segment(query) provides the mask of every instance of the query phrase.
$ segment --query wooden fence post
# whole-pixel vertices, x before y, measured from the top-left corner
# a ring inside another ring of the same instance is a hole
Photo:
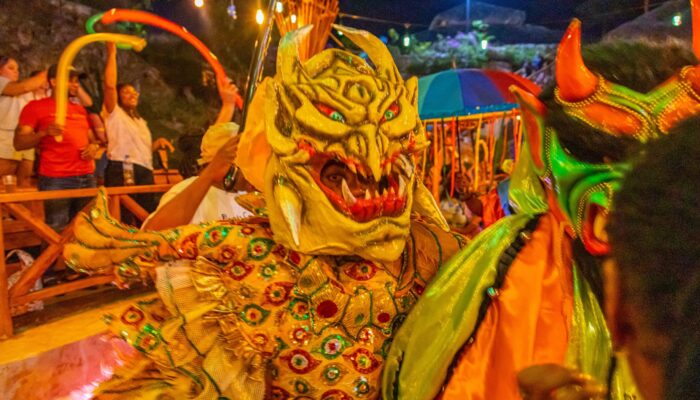
[[[0,221],[0,339],[11,337],[13,334],[13,324],[10,311],[9,295],[7,273],[5,259],[4,230],[3,232],[2,220]],[[1,217],[3,207],[0,205],[0,215]]]

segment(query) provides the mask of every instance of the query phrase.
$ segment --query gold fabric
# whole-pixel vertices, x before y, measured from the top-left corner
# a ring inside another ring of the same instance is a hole
[[[379,380],[385,355],[394,332],[439,266],[462,246],[464,239],[421,221],[413,222],[409,241],[401,257],[393,263],[376,263],[356,257],[311,256],[297,253],[276,243],[265,219],[257,218],[255,222],[222,222],[183,227],[163,232],[132,231],[112,220],[102,207],[78,218],[76,229],[77,240],[66,247],[66,257],[83,270],[105,271],[107,267],[93,261],[106,260],[118,266],[112,270],[120,283],[127,284],[141,277],[153,276],[161,300],[133,304],[120,314],[108,316],[111,329],[139,350],[143,357],[119,371],[114,379],[99,388],[97,399],[249,399],[306,397],[310,398],[373,399],[380,397]],[[195,259],[193,266],[157,267],[154,261],[172,258]]]

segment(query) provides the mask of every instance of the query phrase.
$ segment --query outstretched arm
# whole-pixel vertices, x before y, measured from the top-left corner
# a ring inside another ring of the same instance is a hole
[[[223,84],[217,84],[220,97],[222,101],[222,107],[218,116],[214,124],[226,123],[231,121],[235,108],[235,98],[238,93],[238,89],[230,80]]]
[[[16,82],[9,82],[3,89],[1,94],[7,96],[17,96],[22,94],[27,93],[39,88],[47,82],[47,71],[45,70],[39,73],[33,77]]]
[[[235,135],[219,150],[211,162],[191,184],[186,189],[179,193],[161,207],[159,207],[143,225],[143,230],[161,230],[175,227],[191,223],[192,218],[209,189],[214,183],[222,181],[235,159],[237,150],[239,137]]]
[[[106,42],[107,58],[104,73],[104,107],[108,113],[112,113],[116,107],[118,99],[117,88],[117,69],[116,52],[117,54],[116,44],[110,42]]]

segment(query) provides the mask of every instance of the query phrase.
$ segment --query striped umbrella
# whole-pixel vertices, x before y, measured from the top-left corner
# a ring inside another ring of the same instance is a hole
[[[516,100],[508,88],[512,85],[516,85],[537,95],[540,93],[540,88],[532,82],[516,74],[501,71],[473,69],[457,69],[444,71],[419,78],[419,97],[418,102],[420,117],[424,119],[444,118],[510,110],[517,107]]]

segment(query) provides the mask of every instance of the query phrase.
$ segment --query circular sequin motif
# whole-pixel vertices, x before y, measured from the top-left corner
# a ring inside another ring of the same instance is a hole
[[[371,388],[371,387],[366,377],[360,377],[354,381],[353,384],[354,385],[353,390],[355,394],[359,397],[362,397],[366,395],[370,392]]]
[[[239,231],[240,236],[245,237],[247,237],[251,235],[255,232],[255,229],[249,226],[243,226],[245,227],[241,227]]]
[[[305,394],[309,392],[309,385],[306,381],[299,379],[295,381],[294,382],[294,389],[297,393],[301,394]]]
[[[330,318],[334,316],[338,311],[338,306],[333,301],[329,300],[325,300],[317,305],[316,310],[316,314],[322,318]]]
[[[344,358],[352,362],[354,369],[363,374],[367,374],[372,372],[379,368],[380,364],[379,362],[370,351],[364,348],[359,348],[351,354],[347,355],[343,355]]]
[[[246,305],[240,313],[241,318],[247,323],[252,326],[256,326],[264,322],[268,316],[270,312],[255,304]]]
[[[229,276],[235,280],[239,281],[243,279],[249,275],[253,268],[249,265],[240,261],[236,261],[224,267],[224,272]]]
[[[124,324],[134,326],[138,326],[140,322],[144,320],[145,317],[144,312],[132,305],[123,313],[120,319]]]
[[[138,349],[145,352],[150,352],[154,350],[158,347],[161,342],[160,337],[158,331],[149,324],[147,324],[140,333],[136,339],[134,346]]]
[[[342,372],[339,366],[335,364],[331,364],[325,368],[322,374],[323,378],[331,384],[335,383],[342,377]]]
[[[249,257],[255,260],[261,260],[265,258],[270,253],[272,248],[274,244],[273,240],[265,238],[255,238],[250,241],[248,245],[247,251]]]
[[[351,278],[355,280],[362,281],[366,281],[374,277],[376,273],[377,269],[376,265],[368,261],[361,261],[363,262],[354,263],[345,268],[344,269],[344,273]]]
[[[348,345],[347,341],[340,335],[332,335],[325,338],[322,342],[320,351],[323,356],[327,359],[334,359],[338,357]]]
[[[290,302],[289,309],[294,319],[300,320],[305,320],[309,319],[309,307],[305,300],[299,299],[295,299]]]
[[[268,337],[264,334],[258,333],[253,336],[253,343],[255,343],[258,347],[262,347],[266,345],[269,341]]]
[[[184,238],[181,243],[177,250],[178,252],[183,258],[192,259],[196,258],[198,255],[197,242],[198,236],[199,238],[199,233],[194,233]]]
[[[273,277],[277,272],[277,265],[273,263],[269,263],[271,264],[266,264],[261,267],[260,273],[264,278],[268,279]]]
[[[231,260],[236,257],[236,253],[235,249],[229,246],[225,246],[221,249],[219,257],[219,261],[223,262],[227,262]]]
[[[301,327],[293,329],[290,335],[291,339],[294,344],[299,345],[304,345],[308,344],[308,342],[311,336],[307,329]]]
[[[229,232],[231,228],[230,226],[223,226],[219,225],[214,227],[210,229],[204,234],[206,245],[210,247],[214,247],[220,244],[227,237]]]
[[[287,362],[287,366],[294,372],[300,374],[305,374],[311,371],[317,367],[321,362],[315,359],[307,352],[303,350],[299,349],[293,350],[285,356],[279,358]]]
[[[288,300],[290,292],[294,284],[290,282],[277,282],[267,286],[264,293],[266,302],[276,306],[282,305],[284,303]]]

